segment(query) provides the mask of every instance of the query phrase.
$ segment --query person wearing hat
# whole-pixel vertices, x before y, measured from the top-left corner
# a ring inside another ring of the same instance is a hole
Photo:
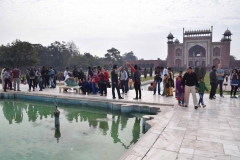
[[[115,94],[115,87],[116,89],[118,94],[118,98],[120,99],[124,99],[125,98],[121,97],[118,83],[118,74],[120,70],[124,67],[125,63],[119,68],[118,68],[116,64],[115,66],[114,64],[113,69],[111,73],[112,88],[112,93],[113,99],[116,99]]]

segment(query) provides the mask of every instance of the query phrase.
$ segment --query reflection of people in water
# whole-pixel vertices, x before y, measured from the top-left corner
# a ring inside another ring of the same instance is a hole
[[[120,116],[117,116],[117,121],[115,121],[115,117],[113,114],[112,118],[112,122],[111,135],[112,139],[113,137],[113,142],[116,143],[121,142],[121,141],[118,137],[118,129],[120,121]]]
[[[55,120],[55,127],[57,128],[61,127],[60,126],[59,118],[60,112],[57,107],[56,105],[56,108],[54,112]]]
[[[59,143],[59,138],[61,137],[60,128],[56,128],[55,131],[54,137],[57,139],[57,143]]]
[[[140,126],[141,118],[139,118],[135,117],[135,122],[133,127],[132,134],[133,137],[132,142],[131,140],[129,147],[131,144],[135,144],[138,140],[140,136]]]

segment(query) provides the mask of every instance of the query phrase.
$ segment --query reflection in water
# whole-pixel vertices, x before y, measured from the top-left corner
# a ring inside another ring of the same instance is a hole
[[[56,128],[55,131],[54,137],[57,139],[57,143],[59,143],[59,138],[61,137],[60,128]]]
[[[114,143],[120,143],[127,150],[131,145],[136,143],[140,136],[141,126],[140,127],[141,122],[141,118],[136,117],[132,129],[132,139],[129,144],[124,144],[119,137],[119,131],[124,131],[130,118],[134,117],[130,115],[122,115],[114,113],[107,111],[94,109],[90,109],[82,107],[80,108],[60,108],[62,116],[66,115],[66,119],[70,122],[74,121],[79,123],[82,122],[88,122],[89,128],[100,128],[100,130],[103,135],[107,135],[110,127],[110,133],[109,133],[112,138]],[[13,124],[13,119],[17,123],[21,123],[23,120],[23,111],[26,111],[28,117],[28,121],[32,122],[36,122],[38,119],[41,120],[44,118],[53,119],[54,117],[54,107],[52,106],[22,102],[18,102],[12,101],[10,102],[6,101],[2,101],[2,107],[3,113],[9,124]],[[54,136],[57,140],[58,143],[61,136],[60,127],[56,127]],[[59,118],[56,115],[55,118]],[[108,121],[112,121],[109,123]]]

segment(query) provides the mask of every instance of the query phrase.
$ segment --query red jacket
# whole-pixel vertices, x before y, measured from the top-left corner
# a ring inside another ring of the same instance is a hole
[[[104,81],[109,81],[109,76],[107,71],[103,72],[105,73],[100,72],[98,75],[98,81],[100,81],[100,78],[103,73],[104,77]]]

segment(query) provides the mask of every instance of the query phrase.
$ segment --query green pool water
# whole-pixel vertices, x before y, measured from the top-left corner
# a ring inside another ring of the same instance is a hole
[[[135,144],[140,137],[144,134],[144,130],[142,126],[142,114],[124,114],[112,112],[108,110],[90,107],[69,106],[59,105],[60,115],[60,130],[54,128],[54,117],[53,112],[55,108],[54,104],[39,103],[27,101],[21,101],[5,100],[0,102],[0,160],[20,160],[24,159],[35,160],[56,160],[60,159],[69,160],[115,160],[120,158],[131,146]]]

